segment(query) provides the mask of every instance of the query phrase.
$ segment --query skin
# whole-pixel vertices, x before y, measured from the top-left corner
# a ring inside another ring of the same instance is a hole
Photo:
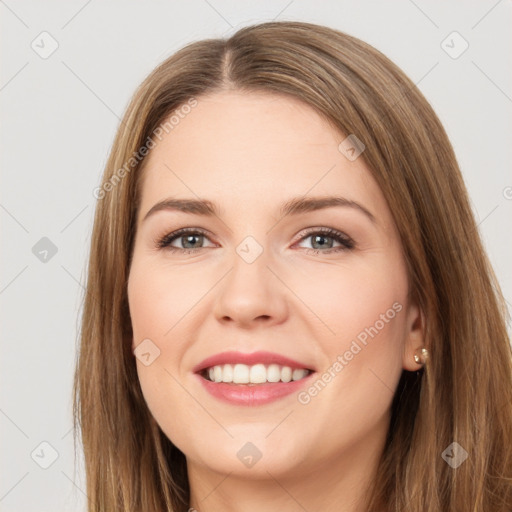
[[[150,411],[164,432],[187,457],[192,506],[199,511],[296,511],[311,510],[356,512],[366,494],[364,488],[372,482],[389,426],[391,402],[403,368],[412,372],[419,368],[412,355],[423,343],[421,312],[408,298],[408,282],[401,244],[388,205],[362,158],[350,161],[337,148],[345,136],[337,132],[309,106],[298,100],[273,94],[223,91],[198,98],[198,105],[150,151],[144,177],[128,291],[134,336],[132,349],[148,337],[161,353],[148,367],[136,360],[141,388]],[[270,350],[306,363],[322,375],[366,328],[373,325],[396,302],[403,308],[381,328],[325,387],[305,405],[299,402],[295,393],[263,406],[249,407],[224,403],[205,392],[191,369],[208,356],[227,350],[246,352]],[[336,207],[280,218],[279,207],[295,196],[317,197],[336,194],[357,202],[374,214],[375,223],[355,208]],[[164,209],[142,220],[153,205],[169,197],[210,199],[219,205],[220,215],[209,217]],[[182,252],[156,247],[159,238],[185,227],[204,229],[209,235],[191,240],[195,253],[186,252],[187,235],[181,235],[171,243]],[[342,244],[329,236],[316,244],[313,228],[333,227],[355,240],[355,248],[333,253]],[[247,236],[252,236],[264,251],[249,265],[235,250]],[[248,469],[236,455],[249,440],[263,455],[255,465]]]

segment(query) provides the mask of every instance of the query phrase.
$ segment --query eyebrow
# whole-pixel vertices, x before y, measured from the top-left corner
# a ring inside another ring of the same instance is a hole
[[[279,216],[283,217],[315,211],[333,207],[347,207],[352,208],[362,213],[366,216],[374,223],[376,223],[376,218],[369,210],[357,202],[346,198],[335,196],[313,197],[312,198],[300,197],[296,197],[284,203],[281,207]],[[143,222],[158,211],[166,210],[175,211],[205,216],[220,216],[219,210],[217,206],[214,202],[203,199],[186,199],[168,198],[157,203],[147,212],[142,221]]]

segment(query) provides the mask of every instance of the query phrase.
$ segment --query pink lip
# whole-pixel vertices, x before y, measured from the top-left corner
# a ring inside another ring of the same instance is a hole
[[[296,392],[308,383],[315,371],[307,365],[297,361],[272,352],[261,351],[248,354],[234,351],[230,351],[217,354],[204,360],[193,368],[194,373],[206,390],[213,396],[225,402],[235,405],[257,406],[268,403]],[[209,381],[201,375],[204,370],[214,366],[224,364],[244,364],[248,365],[261,364],[267,365],[274,364],[291,367],[293,369],[308,369],[312,372],[306,377],[297,381],[256,384],[217,383]]]
[[[218,365],[229,364],[244,364],[249,365],[262,364],[266,365],[273,364],[277,364],[283,366],[288,366],[294,369],[309,369],[314,371],[314,369],[305,364],[278,354],[266,351],[261,351],[250,353],[245,353],[234,351],[226,351],[207,358],[201,362],[192,369],[193,373],[198,373],[207,368]]]
[[[235,405],[253,406],[262,405],[297,392],[309,382],[311,378],[316,373],[312,373],[305,378],[295,381],[291,381],[287,383],[280,382],[276,383],[250,384],[217,383],[209,381],[199,374],[195,374],[206,390],[213,396],[225,402]]]

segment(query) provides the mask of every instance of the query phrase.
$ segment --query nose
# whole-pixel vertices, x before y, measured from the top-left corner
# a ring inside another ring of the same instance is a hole
[[[237,253],[233,256],[231,268],[216,288],[217,294],[214,307],[214,315],[219,322],[226,323],[231,323],[243,328],[252,328],[261,325],[267,326],[283,323],[288,313],[287,288],[279,278],[265,250],[254,261],[250,262]]]

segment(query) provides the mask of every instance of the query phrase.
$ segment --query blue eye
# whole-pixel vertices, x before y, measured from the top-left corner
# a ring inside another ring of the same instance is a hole
[[[186,247],[186,245],[194,245],[198,243],[197,240],[202,240],[206,237],[206,233],[197,229],[185,228],[166,235],[158,241],[157,246],[161,249],[165,248],[173,252],[177,251],[196,252],[194,251],[204,248],[202,247]],[[183,247],[175,247],[170,244],[178,239],[182,241]]]
[[[334,253],[349,250],[355,247],[354,241],[349,237],[343,233],[331,228],[316,228],[301,238],[301,241],[310,238],[312,239],[312,245],[316,244],[321,250],[317,248],[306,248],[308,252],[312,252],[316,254],[321,253]],[[334,240],[341,245],[338,247],[332,247],[332,243],[326,242],[324,241],[329,239]],[[327,248],[327,250],[323,250],[322,248]]]
[[[349,250],[355,247],[354,241],[349,237],[343,233],[331,228],[314,228],[304,235],[298,242],[311,238],[312,244],[318,246],[311,248],[305,248],[307,253],[312,252],[316,254],[323,253],[334,253]],[[174,252],[181,252],[187,254],[193,253],[204,248],[201,244],[205,239],[209,240],[206,233],[202,230],[194,228],[184,228],[166,235],[157,241],[157,248],[164,249]],[[330,239],[340,243],[339,247],[333,247],[332,242],[324,242]],[[177,247],[172,244],[177,240],[181,241],[182,247]]]

